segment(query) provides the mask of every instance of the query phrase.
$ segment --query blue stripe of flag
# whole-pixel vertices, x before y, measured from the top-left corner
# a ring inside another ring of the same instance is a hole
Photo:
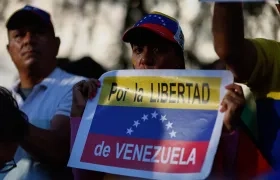
[[[134,107],[106,106],[98,105],[95,114],[93,118],[93,122],[90,129],[90,133],[94,133],[113,136],[137,138],[159,139],[172,140],[195,141],[209,141],[216,121],[217,114],[217,110],[205,110],[175,109],[157,108],[159,109],[152,108]],[[172,131],[176,132],[175,136],[171,137]],[[127,134],[130,127],[133,132]],[[147,116],[147,120],[144,120],[145,115]],[[155,112],[158,114],[155,119]],[[139,124],[136,128],[137,120]]]

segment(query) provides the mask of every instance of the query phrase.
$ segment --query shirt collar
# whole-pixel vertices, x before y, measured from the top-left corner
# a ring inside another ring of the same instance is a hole
[[[41,87],[45,89],[47,89],[51,84],[55,83],[57,77],[59,77],[59,75],[61,72],[62,71],[58,68],[55,68],[50,74],[39,83],[33,87],[37,86],[40,87]],[[12,87],[12,90],[16,92],[18,91],[20,83],[20,80],[19,79],[17,80],[16,81]]]

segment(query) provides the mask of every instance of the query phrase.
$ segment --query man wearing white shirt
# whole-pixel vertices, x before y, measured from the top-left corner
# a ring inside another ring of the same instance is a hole
[[[6,175],[4,179],[38,179],[42,180],[55,179],[68,179],[72,177],[71,171],[67,171],[66,165],[69,157],[70,137],[70,125],[69,118],[72,100],[72,86],[77,82],[85,78],[72,75],[58,68],[56,58],[60,44],[60,39],[55,36],[54,28],[49,13],[36,7],[26,6],[15,12],[8,20],[6,26],[8,30],[8,41],[7,49],[19,73],[19,80],[12,89],[12,91],[18,103],[20,108],[28,117],[27,126],[27,130],[14,157],[17,167],[12,170]]]

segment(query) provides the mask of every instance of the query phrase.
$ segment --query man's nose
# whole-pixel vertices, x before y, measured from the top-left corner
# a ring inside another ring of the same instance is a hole
[[[26,43],[30,43],[33,42],[34,38],[34,36],[32,32],[27,31],[24,36],[23,42],[26,44]]]
[[[141,59],[140,64],[142,65],[149,66],[147,67],[152,66],[153,66],[155,61],[155,57],[153,49],[147,46],[145,46],[143,50]]]

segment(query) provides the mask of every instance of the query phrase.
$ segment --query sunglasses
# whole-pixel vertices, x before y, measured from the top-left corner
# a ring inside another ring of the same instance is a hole
[[[0,174],[6,173],[10,171],[16,167],[17,167],[16,162],[14,160],[13,158],[13,160],[6,163],[2,169],[0,169]]]

